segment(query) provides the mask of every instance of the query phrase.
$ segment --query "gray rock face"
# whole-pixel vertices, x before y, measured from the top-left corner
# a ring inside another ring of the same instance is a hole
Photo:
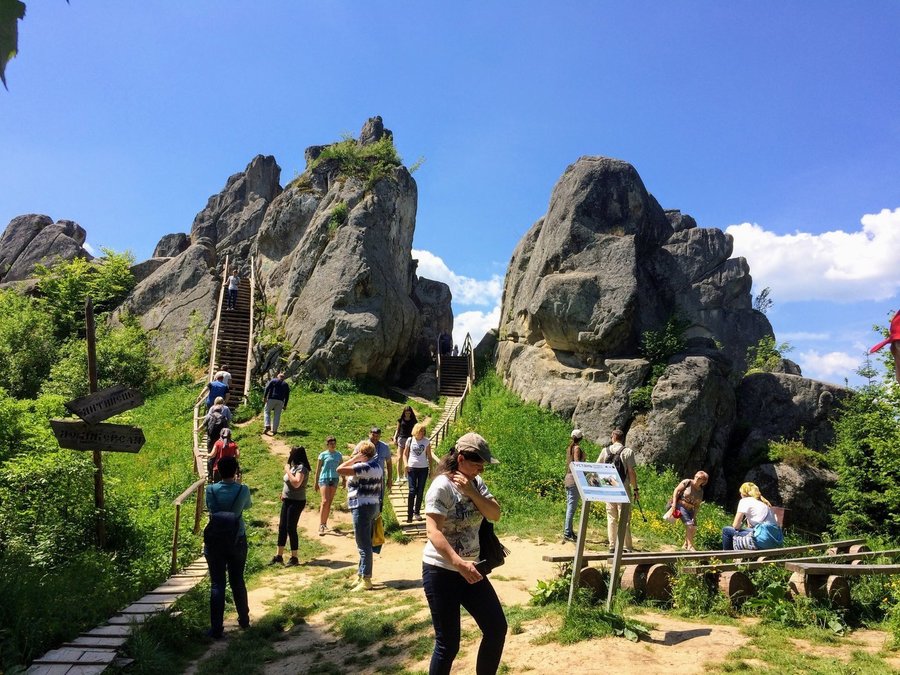
[[[689,476],[701,469],[710,474],[710,483],[707,492],[713,497],[724,497],[726,488],[724,465],[735,414],[735,401],[734,392],[728,380],[729,368],[723,361],[703,356],[687,356],[677,360],[666,368],[653,390],[652,397],[653,406],[643,423],[637,423],[630,428],[628,440],[640,462],[661,465],[671,464],[679,475]]]
[[[772,464],[768,463],[756,467],[746,474],[744,480],[756,483],[763,495],[774,505],[786,508],[785,523],[815,533],[824,531],[829,524],[830,504],[828,489],[834,486],[838,479],[837,474],[825,469],[811,466],[794,467],[784,463]]]
[[[72,260],[79,257],[89,259],[93,258],[83,247],[86,237],[85,230],[75,222],[68,220],[60,220],[55,223],[46,215],[30,214],[14,218],[0,237],[0,281],[7,282],[22,280],[29,278],[37,264],[51,265],[60,260]]]
[[[130,295],[114,314],[114,320],[126,312],[138,317],[143,328],[149,331],[154,343],[169,363],[173,364],[181,357],[187,356],[191,347],[190,338],[191,314],[196,312],[200,326],[209,326],[214,319],[220,284],[213,267],[215,253],[208,241],[193,245],[176,257],[168,259],[135,287]]]
[[[393,379],[413,353],[424,321],[412,298],[411,247],[415,221],[417,192],[415,182],[402,166],[367,190],[363,181],[346,177],[332,179],[327,193],[308,188],[306,182],[295,183],[276,198],[261,225],[252,252],[256,256],[266,298],[284,320],[286,335],[307,372],[322,377],[352,377],[362,375]]]
[[[823,452],[834,440],[832,419],[836,404],[850,393],[845,388],[785,373],[754,373],[744,377],[737,390],[736,420],[740,434],[735,440],[737,444],[736,458],[740,467],[750,466],[766,456],[769,441],[796,438],[801,429],[803,445]]]
[[[175,233],[165,235],[160,239],[153,252],[153,258],[175,257],[184,251],[190,246],[191,242],[189,235],[182,233]]]
[[[431,353],[437,350],[437,338],[443,331],[452,334],[453,326],[453,316],[451,306],[452,296],[449,286],[445,283],[414,276],[412,299],[422,319],[421,331],[415,347],[415,358],[422,367],[426,367],[432,360]]]
[[[195,245],[204,237],[212,242],[217,255],[217,265],[229,255],[232,266],[248,272],[241,267],[248,262],[251,246],[271,201],[282,191],[279,184],[280,168],[273,157],[258,155],[251,161],[243,172],[232,175],[227,181],[223,191],[209,198],[207,205],[195,218],[191,231],[190,240]]]
[[[157,270],[170,260],[170,257],[155,257],[131,266],[130,270],[135,279],[135,285],[139,284]]]

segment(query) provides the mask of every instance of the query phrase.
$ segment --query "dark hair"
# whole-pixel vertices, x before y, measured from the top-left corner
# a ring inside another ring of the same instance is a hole
[[[437,473],[452,473],[458,471],[458,465],[459,453],[454,445],[445,456],[440,461],[436,469]]]
[[[408,410],[411,416],[411,421],[415,423],[418,421],[414,411],[411,406],[407,405],[402,410],[400,419],[401,421]]]
[[[238,471],[239,467],[237,459],[232,456],[221,458],[217,465],[217,469],[222,479],[229,479],[234,478]]]
[[[625,432],[620,429],[616,428],[618,429],[614,429],[611,435],[613,440],[616,442],[623,442],[625,437]]]
[[[566,451],[567,463],[570,461],[575,461],[574,452],[575,447],[579,446],[579,440],[572,437]]]
[[[295,466],[302,465],[309,471],[311,468],[305,447],[303,446],[291,446],[288,462],[291,466]]]

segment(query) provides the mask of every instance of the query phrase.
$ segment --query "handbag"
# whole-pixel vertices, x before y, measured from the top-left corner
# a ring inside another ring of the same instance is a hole
[[[381,514],[379,514],[373,523],[372,534],[372,546],[380,546],[384,544],[385,540],[383,521]]]
[[[666,522],[670,523],[674,523],[678,520],[674,515],[674,507],[669,507],[662,517]]]
[[[762,550],[776,548],[783,545],[783,533],[776,523],[763,522],[754,526],[752,536],[755,541],[757,549]]]
[[[501,566],[505,563],[505,557],[509,555],[510,551],[500,542],[494,531],[493,523],[484,517],[479,529],[480,561],[476,563],[475,567],[481,574],[486,576],[495,568]]]

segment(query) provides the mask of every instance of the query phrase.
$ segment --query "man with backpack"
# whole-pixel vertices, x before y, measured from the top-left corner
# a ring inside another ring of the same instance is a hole
[[[222,429],[229,427],[232,416],[230,409],[225,403],[223,397],[217,397],[213,405],[208,411],[204,419],[207,436],[207,453],[211,454],[215,442],[219,440]]]
[[[248,487],[234,481],[238,470],[238,463],[236,457],[225,457],[218,462],[218,469],[223,482],[207,485],[206,490],[206,502],[210,515],[209,522],[204,530],[204,553],[207,559],[211,583],[210,604],[210,627],[207,636],[218,640],[223,634],[226,574],[231,590],[240,628],[249,628],[249,611],[247,591],[244,579],[244,571],[248,550],[245,525],[241,513],[253,504]]]
[[[639,494],[635,469],[635,459],[631,449],[622,445],[625,438],[624,432],[620,429],[615,429],[611,435],[611,444],[603,448],[597,460],[598,463],[605,463],[614,465],[630,499],[637,499]],[[615,545],[620,519],[624,519],[626,523],[624,546],[624,551],[630,552],[633,547],[630,523],[631,511],[631,504],[606,503],[609,551],[614,552]]]

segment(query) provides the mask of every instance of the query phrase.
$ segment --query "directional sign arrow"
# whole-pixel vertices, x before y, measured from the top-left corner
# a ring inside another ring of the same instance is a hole
[[[141,406],[144,401],[140,392],[121,385],[114,386],[73,400],[65,403],[65,407],[71,412],[90,424],[97,423],[122,412]]]
[[[137,453],[146,441],[141,428],[126,425],[110,424],[87,424],[80,421],[52,419],[50,423],[54,434],[61,448],[89,451],[93,450]]]

